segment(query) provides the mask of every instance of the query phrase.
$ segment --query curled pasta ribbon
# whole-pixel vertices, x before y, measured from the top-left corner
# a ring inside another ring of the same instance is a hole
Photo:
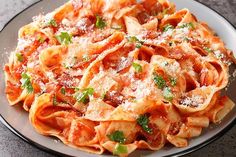
[[[94,128],[96,127],[96,123],[82,118],[74,111],[68,105],[62,104],[57,105],[57,107],[53,106],[53,100],[52,95],[48,94],[43,94],[36,99],[31,108],[29,113],[29,117],[32,124],[40,134],[54,136],[60,139],[64,143],[73,147],[86,151],[94,153],[99,154],[103,153],[104,149],[98,145],[98,140],[96,136],[96,132]]]

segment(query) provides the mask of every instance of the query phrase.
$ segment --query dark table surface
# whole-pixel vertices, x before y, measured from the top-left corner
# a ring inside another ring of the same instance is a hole
[[[25,142],[11,132],[0,122],[0,156],[3,157],[31,157],[35,156],[40,157],[53,157],[54,155],[49,154],[38,149]],[[236,126],[235,126],[223,136],[217,140],[205,147],[199,150],[185,156],[192,157],[236,157]],[[20,11],[28,6],[38,0],[0,0],[0,30],[7,21],[16,14]],[[236,27],[236,0],[196,0],[201,2],[217,11],[226,18]]]

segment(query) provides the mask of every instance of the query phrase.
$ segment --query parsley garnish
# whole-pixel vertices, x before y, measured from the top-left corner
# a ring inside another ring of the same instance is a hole
[[[53,97],[53,106],[56,106],[58,104],[57,99],[55,94]]]
[[[132,65],[135,70],[135,71],[139,73],[140,72],[142,72],[142,66],[140,64],[136,63],[132,63]]]
[[[206,47],[202,48],[209,53],[213,52],[214,51],[210,48]]]
[[[48,23],[49,26],[57,27],[58,25],[56,21],[54,20],[56,19],[51,19]]]
[[[106,93],[108,92],[103,92],[102,96],[101,94],[101,98],[103,101],[106,97]]]
[[[183,40],[189,42],[190,40],[188,37],[184,37]]]
[[[121,131],[116,131],[106,136],[110,139],[110,140],[121,143],[122,145],[126,140],[126,139],[123,132]]]
[[[119,143],[117,143],[113,152],[113,154],[117,155],[121,154],[125,154],[129,152],[128,151],[127,146],[123,145]]]
[[[187,27],[193,29],[195,28],[193,23],[191,22],[189,23],[183,23],[180,27],[180,28],[184,28]]]
[[[174,96],[173,93],[172,93],[170,88],[169,87],[165,87],[163,91],[163,95],[166,100],[171,101],[172,101]]]
[[[172,25],[168,24],[164,26],[163,31],[163,32],[167,32],[169,30],[173,30],[174,28]]]
[[[62,87],[60,91],[64,96],[66,92],[65,90],[65,87]]]
[[[93,95],[94,91],[94,89],[92,88],[87,88],[85,89],[81,92],[77,91],[74,95],[75,99],[79,102],[81,102],[85,104],[86,103],[89,101],[89,96],[92,95]]]
[[[159,89],[163,89],[166,85],[166,81],[164,80],[162,76],[155,74],[154,73],[154,78],[153,79],[155,83],[158,87]]]
[[[26,89],[28,94],[33,93],[34,90],[30,80],[30,75],[29,77],[26,73],[22,73],[21,77],[22,77],[20,81],[21,83],[21,88]]]
[[[95,26],[100,29],[103,29],[106,25],[106,24],[105,20],[101,17],[97,15],[96,18],[96,22]]]
[[[45,39],[44,38],[39,36],[38,39],[39,43],[42,43],[40,44],[44,43]]]
[[[140,49],[144,43],[144,41],[140,41],[137,37],[133,36],[129,36],[128,38],[127,36],[128,41],[132,43],[136,43],[136,48]]]
[[[20,53],[16,53],[17,60],[20,62],[23,62],[24,59],[22,54]]]
[[[149,121],[148,116],[146,115],[140,115],[137,120],[137,122],[143,129],[145,131],[150,134],[152,134],[152,129],[148,127]]]
[[[139,42],[137,43],[136,44],[136,48],[140,49],[142,47],[143,43],[144,42]]]
[[[64,45],[68,45],[68,44],[72,43],[72,35],[71,35],[66,32],[61,32],[61,34],[56,36],[56,38],[60,44]]]
[[[173,77],[170,77],[169,79],[172,86],[175,86],[177,83],[177,79]]]

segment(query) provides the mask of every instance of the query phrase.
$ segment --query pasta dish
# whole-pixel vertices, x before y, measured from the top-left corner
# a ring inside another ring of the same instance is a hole
[[[221,92],[227,85],[229,80],[229,65],[234,62],[233,52],[227,49],[223,42],[207,24],[198,20],[188,9],[176,10],[175,5],[166,0],[144,0],[140,2],[133,0],[71,0],[50,13],[33,17],[33,22],[24,26],[19,30],[17,48],[11,53],[8,63],[4,66],[5,75],[6,95],[10,105],[21,105],[29,114],[29,120],[37,132],[43,135],[56,137],[66,145],[91,153],[102,154],[107,151],[117,156],[127,156],[137,149],[143,149],[156,151],[164,147],[167,142],[176,147],[187,147],[189,139],[200,136],[203,129],[208,127],[210,123],[219,123],[235,106],[233,101]]]

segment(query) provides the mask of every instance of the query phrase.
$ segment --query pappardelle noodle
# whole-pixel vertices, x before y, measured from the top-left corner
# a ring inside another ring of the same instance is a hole
[[[126,156],[137,149],[160,150],[166,143],[170,143],[177,147],[187,147],[189,139],[200,135],[203,129],[208,127],[210,122],[217,123],[233,109],[234,103],[226,96],[221,96],[221,90],[227,86],[229,77],[229,66],[233,61],[233,53],[226,48],[223,42],[207,24],[199,21],[188,9],[175,10],[175,5],[166,0],[144,0],[138,3],[134,0],[71,0],[54,11],[45,15],[40,15],[33,18],[33,22],[22,27],[19,31],[17,48],[11,54],[9,61],[5,66],[6,94],[11,105],[21,104],[25,110],[29,112],[29,119],[36,131],[43,135],[57,137],[66,145],[91,153],[102,154],[107,150],[115,155]]]

